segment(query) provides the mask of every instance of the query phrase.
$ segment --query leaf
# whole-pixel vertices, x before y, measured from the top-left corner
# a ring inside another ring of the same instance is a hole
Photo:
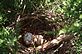
[[[80,14],[79,18],[82,19],[82,14]]]
[[[50,0],[46,0],[49,2],[50,2]]]
[[[0,23],[2,20],[2,16],[0,16]]]
[[[79,27],[80,25],[77,21],[76,23],[75,21],[74,26]]]
[[[3,28],[5,32],[5,33],[9,35],[9,31],[5,28],[3,26]]]
[[[63,29],[59,31],[59,35],[63,33],[66,33],[66,29]]]
[[[1,45],[4,41],[5,40],[0,39],[0,43]]]

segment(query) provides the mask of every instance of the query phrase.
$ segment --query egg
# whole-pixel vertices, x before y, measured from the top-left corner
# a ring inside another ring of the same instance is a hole
[[[26,45],[32,44],[32,45],[36,44],[37,45],[41,45],[42,44],[44,40],[42,35],[33,35],[32,33],[28,33],[28,31],[24,36],[24,41]]]
[[[26,44],[27,45],[31,44],[32,42],[32,33],[28,33],[28,31],[24,36],[24,41]]]

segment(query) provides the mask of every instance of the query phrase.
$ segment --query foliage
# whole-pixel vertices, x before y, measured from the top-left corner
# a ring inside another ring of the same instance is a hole
[[[10,48],[12,47],[11,46],[15,47],[14,46],[17,40],[16,36],[12,35],[14,34],[14,30],[12,29],[2,27],[1,29],[0,27],[0,45],[1,53],[0,51],[1,54],[8,53],[9,53],[9,51],[13,52],[10,50],[14,50]],[[2,49],[3,49],[3,50],[2,51]]]
[[[13,1],[9,0],[5,0],[7,1],[4,0],[2,1],[0,1],[0,54],[4,54],[15,53],[16,47],[15,49],[16,45],[17,38],[15,34],[15,30],[10,27],[6,27],[10,24],[14,21],[15,12],[11,12],[10,8],[11,9],[13,10],[14,8]],[[9,3],[8,4],[8,2],[9,2]],[[13,47],[14,47],[14,48],[13,49]]]
[[[78,49],[77,48],[77,53],[80,54],[81,50],[82,50],[81,43],[81,37],[82,39],[81,35],[82,36],[81,34],[82,30],[81,32],[82,26],[82,18],[81,20],[82,16],[82,6],[81,8],[82,4],[82,0],[64,0],[63,2],[63,6],[61,8],[62,11],[61,12],[65,13],[66,19],[68,19],[67,22],[69,22],[61,31],[60,29],[59,35],[62,30],[64,34],[65,33],[72,33],[76,36],[78,36],[76,37],[80,36],[78,40],[75,42]],[[67,26],[67,27],[66,28],[66,26]]]

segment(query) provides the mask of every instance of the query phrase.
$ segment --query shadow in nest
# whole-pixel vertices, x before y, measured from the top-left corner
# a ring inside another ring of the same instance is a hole
[[[45,40],[45,39],[49,41],[49,40],[52,40],[53,38],[55,38],[55,35],[51,32],[54,31],[54,33],[57,31],[58,28],[58,26],[61,26],[55,23],[53,24],[53,22],[49,21],[52,20],[52,15],[51,18],[48,18],[48,15],[46,15],[45,13],[42,13],[42,12],[36,12],[36,13],[33,13],[29,15],[25,15],[21,17],[23,19],[25,18],[25,20],[23,20],[20,22],[21,23],[21,31],[20,31],[20,35],[22,35],[22,37],[19,40],[20,43],[22,43],[22,44],[26,44],[24,43],[23,38],[22,38],[28,32],[32,33],[33,35],[43,35]],[[47,19],[46,19],[47,18]],[[56,31],[55,30],[56,30]]]
[[[48,35],[43,32],[46,31],[46,32],[49,31],[53,31],[53,27],[55,29],[57,28],[51,24],[46,18],[46,16],[41,16],[33,15],[29,15],[31,16],[26,18],[28,19],[23,20],[21,23],[21,28],[22,26],[20,33],[20,35],[24,36],[25,34],[25,33],[29,32],[33,34],[34,35],[39,35],[39,34],[44,36],[44,39],[50,40],[53,39],[54,36],[50,34],[50,36],[48,33]],[[20,40],[18,41],[24,45],[25,44],[22,37],[19,39]]]
[[[33,34],[41,34],[45,31],[52,31],[54,27],[55,30],[56,28],[55,24],[54,26],[53,23],[52,23],[48,20],[52,20],[48,18],[47,15],[44,14],[43,17],[41,13],[34,13],[36,14],[32,14],[26,17],[28,18],[24,20],[21,22],[21,28],[22,26],[20,34],[27,32],[31,32]],[[24,18],[24,17],[23,16],[23,18]],[[47,19],[46,20],[46,18],[47,18]]]

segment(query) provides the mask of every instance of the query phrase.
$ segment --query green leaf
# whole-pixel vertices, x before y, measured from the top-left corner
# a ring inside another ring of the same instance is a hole
[[[5,33],[9,35],[9,31],[5,28],[3,26],[3,28],[5,32]]]
[[[82,14],[80,14],[79,18],[82,19]]]
[[[63,0],[63,4],[66,5],[67,5],[65,0],[64,2]]]
[[[0,39],[0,43],[1,45],[4,41],[5,40]]]
[[[46,0],[49,2],[50,2],[50,0]]]
[[[75,21],[74,26],[79,27],[80,25],[77,21],[76,23]]]
[[[59,35],[63,33],[66,33],[66,29],[63,29],[59,31]]]
[[[2,16],[0,16],[0,21],[2,21]]]

